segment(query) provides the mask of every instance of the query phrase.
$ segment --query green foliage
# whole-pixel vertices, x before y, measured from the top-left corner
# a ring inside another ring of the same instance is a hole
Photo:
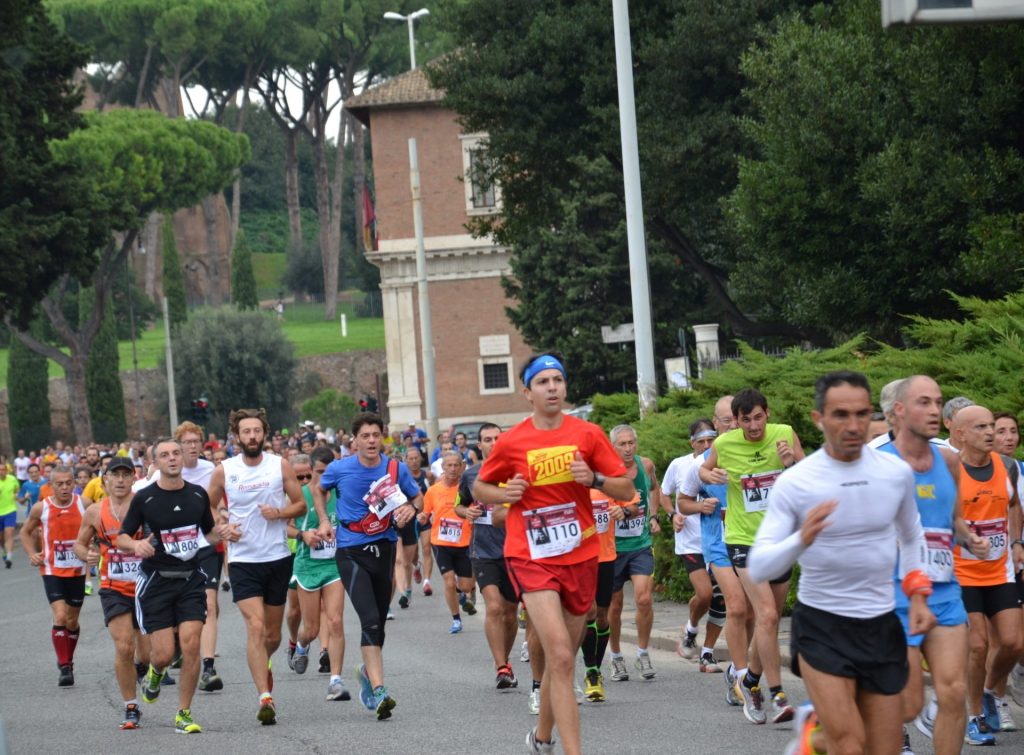
[[[319,246],[316,241],[306,241],[300,250],[295,250],[288,254],[286,271],[282,281],[283,286],[297,294],[304,295],[317,295],[322,296],[324,292],[324,282],[322,264]]]
[[[289,227],[287,211],[283,205],[270,209],[247,209],[246,197],[250,194],[249,184],[245,182],[242,203],[242,211],[240,217],[240,228],[245,231],[253,253],[271,253],[284,255],[288,252],[289,242]],[[303,238],[312,242],[316,240],[319,229],[318,220],[315,211],[303,206],[300,210]],[[284,181],[281,176],[267,180]],[[254,154],[259,155],[254,148]]]
[[[300,413],[303,420],[309,419],[323,427],[344,428],[350,427],[352,418],[359,410],[358,404],[353,397],[332,389],[323,389],[315,396],[302,403]]]
[[[185,294],[185,284],[183,271],[178,252],[173,229],[173,223],[170,215],[165,215],[162,224],[162,257],[163,291],[168,303],[168,315],[172,328],[176,328],[185,322],[188,317],[188,312]]]
[[[244,231],[240,229],[236,237],[232,258],[232,279],[231,292],[233,304],[240,310],[255,310],[259,308],[259,303],[253,269],[252,254],[245,237]]]
[[[84,281],[98,263],[95,252],[108,238],[101,213],[94,212],[94,205],[102,200],[90,191],[88,171],[72,168],[54,159],[49,148],[50,141],[63,139],[83,125],[82,116],[75,112],[82,96],[72,83],[73,74],[85,66],[87,50],[56,29],[47,18],[40,0],[6,0],[0,6],[0,137],[0,256],[5,268],[0,280],[0,318],[10,315],[24,328],[32,318],[32,311],[58,271]]]
[[[295,348],[285,336],[277,319],[267,313],[241,312],[226,308],[220,310],[195,314],[176,331],[173,340],[175,371],[176,399],[180,416],[186,416],[193,398],[204,395],[209,399],[209,427],[225,427],[230,410],[246,407],[265,407],[272,426],[284,426],[290,422],[294,380]]]
[[[13,448],[38,449],[49,443],[52,438],[48,388],[47,359],[31,350],[17,338],[12,338],[8,354],[7,389],[7,404]],[[38,320],[31,326],[31,332],[39,338],[41,334],[41,324]]]
[[[102,443],[120,442],[127,437],[126,416],[122,384],[119,377],[120,369],[115,322],[112,301],[108,298],[100,328],[91,345],[86,365],[86,395],[90,412],[95,440]],[[78,299],[80,308],[79,319],[83,322],[90,314],[95,304],[95,293],[92,288],[81,289]]]

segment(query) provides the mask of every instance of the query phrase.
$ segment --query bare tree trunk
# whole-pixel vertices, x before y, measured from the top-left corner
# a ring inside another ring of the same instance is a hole
[[[241,189],[241,170],[233,183],[231,210],[231,219],[230,248],[234,250],[234,244],[238,233],[240,221]],[[243,134],[247,109],[250,103],[249,92],[249,77],[247,76],[245,85],[243,89],[242,103],[235,131]]]
[[[301,250],[303,241],[302,236],[299,188],[299,178],[297,149],[298,135],[296,131],[291,129],[286,132],[285,174],[286,188],[286,199],[288,211],[291,249],[288,251],[297,253]]]
[[[210,277],[209,283],[210,299],[209,304],[214,307],[220,307],[225,300],[224,292],[225,284],[228,290],[228,299],[230,299],[230,270],[223,274],[220,268],[221,251],[218,243],[217,200],[223,194],[214,194],[206,197],[202,200],[200,205],[204,220],[207,245],[207,252],[206,257],[209,263]],[[230,249],[227,256],[230,260]]]
[[[154,212],[149,215],[143,229],[143,247],[146,251],[143,266],[143,287],[147,296],[154,301],[158,301],[159,293],[157,286],[158,280],[162,280],[162,274],[160,238],[159,230],[162,224],[162,217],[160,213]]]
[[[341,225],[343,198],[342,186],[345,173],[347,117],[347,112],[341,111],[337,132],[334,176],[330,186],[331,203],[330,242],[331,258],[333,262],[335,284],[331,291],[333,302],[332,312],[329,318],[325,310],[325,319],[333,320],[336,316],[337,292],[341,285],[340,275],[341,239]],[[329,297],[325,296],[325,304]]]
[[[86,387],[86,365],[88,354],[88,348],[83,349],[80,343],[77,348],[71,347],[70,364],[65,367],[65,378],[68,394],[70,419],[77,444],[88,444],[94,441],[91,420],[91,415],[88,405]]]
[[[365,188],[365,134],[363,125],[346,112],[346,116],[350,119],[350,125],[353,135],[354,148],[353,167],[353,182],[354,190],[353,194],[356,243],[356,250],[365,255],[366,251],[364,232],[366,219],[364,215],[363,199]]]
[[[314,157],[314,171],[316,179],[317,209],[319,220],[319,240],[324,280],[324,319],[333,321],[336,315],[337,301],[338,255],[334,245],[334,239],[338,237],[333,232],[332,203],[330,195],[330,179],[326,154],[325,136],[322,128],[316,128],[312,142]]]

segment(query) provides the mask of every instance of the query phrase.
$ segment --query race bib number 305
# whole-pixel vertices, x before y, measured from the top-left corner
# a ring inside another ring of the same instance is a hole
[[[200,549],[208,544],[205,538],[197,525],[189,525],[161,531],[160,537],[165,553],[184,561],[188,561],[195,557]]]
[[[1004,517],[999,519],[968,521],[966,523],[969,529],[977,535],[988,540],[989,550],[986,560],[991,561],[999,561],[1006,557],[1007,549],[1007,521]],[[963,559],[980,560],[965,547],[960,547],[960,554]]]
[[[545,506],[539,509],[524,511],[523,516],[531,558],[538,559],[553,557],[570,552],[580,544],[581,540],[580,524],[575,512],[575,502]]]
[[[767,511],[769,493],[777,478],[781,474],[781,470],[777,470],[760,474],[741,476],[740,481],[745,510],[748,514]]]

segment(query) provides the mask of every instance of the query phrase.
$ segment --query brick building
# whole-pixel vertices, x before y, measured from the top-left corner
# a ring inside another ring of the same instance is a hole
[[[416,249],[410,181],[408,139],[417,139],[440,428],[459,421],[492,420],[507,427],[528,414],[528,407],[517,388],[516,371],[531,351],[504,314],[507,301],[499,279],[509,272],[509,251],[485,239],[473,238],[465,228],[471,216],[496,212],[501,192],[473,185],[471,169],[482,134],[464,134],[453,112],[440,104],[444,93],[430,86],[421,68],[390,79],[346,101],[345,107],[370,130],[380,250],[367,252],[367,258],[380,269],[386,344],[390,416],[393,429],[425,417],[415,254]]]

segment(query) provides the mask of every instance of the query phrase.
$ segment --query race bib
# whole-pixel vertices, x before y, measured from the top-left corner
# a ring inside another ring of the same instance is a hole
[[[321,539],[316,546],[310,547],[309,551],[311,559],[322,560],[334,559],[336,555],[336,539],[326,540]]]
[[[106,565],[108,578],[112,581],[127,582],[134,583],[138,577],[142,559],[132,553],[123,552],[115,548],[111,548],[107,550]]]
[[[439,522],[438,537],[443,542],[456,544],[462,539],[463,521],[459,519],[440,518]]]
[[[1005,518],[989,520],[966,521],[969,530],[977,535],[987,539],[989,543],[989,552],[986,561],[998,561],[1005,558],[1007,551],[1007,522]],[[960,554],[963,559],[972,560],[980,560],[971,553],[968,548],[961,546]]]
[[[483,512],[481,516],[476,519],[474,523],[493,526],[492,512],[495,506],[491,504],[484,504],[476,501],[475,504],[480,506]]]
[[[166,530],[161,530],[160,537],[165,553],[184,561],[188,561],[195,557],[200,549],[208,544],[198,525],[190,525]]]
[[[75,540],[64,540],[62,541],[54,541],[53,546],[53,565],[58,568],[77,569],[84,568],[84,564],[75,554],[73,548]]]
[[[580,524],[576,516],[575,503],[562,503],[522,512],[531,558],[538,559],[553,557],[570,552],[580,544],[581,540]]]
[[[599,534],[603,534],[608,531],[610,524],[610,504],[606,498],[601,500],[592,500],[592,505],[595,521],[596,529]]]
[[[925,527],[924,532],[927,548],[927,575],[934,582],[953,582],[953,534],[951,530],[940,528],[929,528]]]
[[[781,474],[781,470],[752,475],[740,476],[740,482],[744,505],[746,513],[754,513],[763,512],[767,510],[769,492],[777,478]]]
[[[640,536],[644,534],[646,522],[646,511],[642,510],[637,516],[630,518],[625,518],[617,522],[615,533],[616,538],[627,538]]]
[[[392,479],[390,475],[386,474],[371,484],[369,492],[362,497],[370,510],[379,520],[391,514],[395,509],[409,501],[406,496]]]

